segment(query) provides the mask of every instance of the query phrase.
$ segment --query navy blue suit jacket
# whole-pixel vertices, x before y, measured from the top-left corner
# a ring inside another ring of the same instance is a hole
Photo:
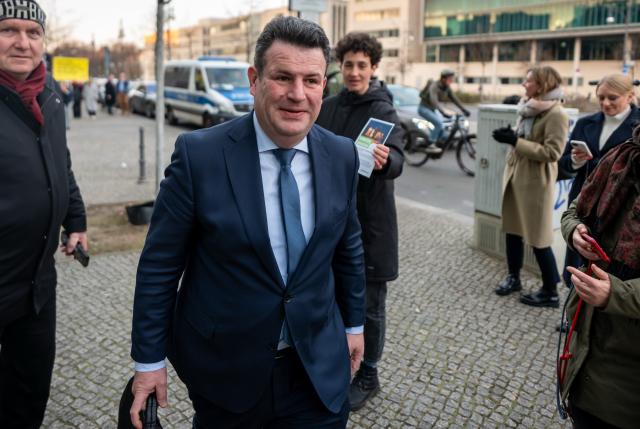
[[[282,325],[286,318],[296,350],[321,400],[330,411],[338,412],[346,400],[350,378],[350,367],[345,328],[363,325],[365,316],[364,301],[365,282],[361,231],[356,212],[357,153],[352,141],[335,135],[314,124],[308,138],[315,193],[315,229],[299,264],[285,289],[269,240],[255,131],[251,114],[212,128],[191,132],[180,136],[157,198],[146,242],[139,262],[135,295],[132,336],[132,357],[136,362],[151,363],[169,357],[180,377],[188,387],[217,405],[234,412],[243,412],[255,405],[268,385]]]
[[[572,184],[569,194],[568,205],[572,202],[580,192],[585,181],[588,176],[595,168],[600,159],[611,149],[631,138],[634,127],[640,120],[640,111],[635,105],[631,105],[631,111],[626,119],[611,135],[601,150],[599,148],[599,141],[604,123],[604,113],[600,112],[581,118],[577,121],[573,130],[570,136],[570,140],[580,140],[586,142],[594,158],[577,170],[573,169],[571,158],[571,145],[567,143],[564,153],[558,162],[560,167],[569,172],[577,172],[576,176]]]

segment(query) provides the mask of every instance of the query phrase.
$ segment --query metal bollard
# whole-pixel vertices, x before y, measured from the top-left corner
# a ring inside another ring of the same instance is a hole
[[[144,140],[144,128],[140,126],[139,131],[139,173],[138,184],[146,183],[146,163],[145,159]]]

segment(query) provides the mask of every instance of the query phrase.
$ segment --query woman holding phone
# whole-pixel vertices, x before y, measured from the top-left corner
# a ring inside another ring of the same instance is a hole
[[[601,79],[596,88],[596,94],[601,111],[578,120],[570,136],[570,144],[566,146],[564,153],[558,162],[560,168],[567,172],[577,173],[570,189],[568,200],[568,205],[578,196],[588,175],[592,172],[599,161],[608,151],[631,138],[634,126],[640,119],[640,111],[634,104],[635,100],[634,89],[631,77],[623,74],[610,74]],[[579,266],[581,262],[580,256],[568,246],[564,266]],[[571,287],[570,274],[564,269],[563,278],[566,285]]]
[[[505,127],[493,130],[493,137],[497,142],[511,145],[512,149],[508,155],[503,177],[502,228],[506,235],[506,249],[508,276],[494,289],[497,295],[506,295],[522,289],[519,273],[523,265],[525,242],[532,247],[542,275],[542,286],[538,291],[521,296],[520,301],[527,305],[541,307],[559,307],[557,284],[560,280],[554,254],[551,248],[553,241],[553,228],[552,221],[555,185],[558,169],[557,162],[563,152],[568,137],[569,118],[562,108],[561,76],[554,68],[547,66],[538,66],[528,70],[524,84],[525,96],[518,106],[519,118],[515,128]]]
[[[636,128],[632,140],[619,144],[607,152],[586,180],[579,195],[563,215],[561,223],[563,236],[568,244],[587,260],[596,261],[592,277],[572,266],[568,267],[573,285],[567,311],[567,321],[571,323],[577,310],[579,297],[585,304],[578,315],[569,350],[571,354],[561,390],[563,400],[567,399],[574,429],[603,428],[637,428],[640,421],[640,170],[640,128]],[[611,260],[606,264],[588,237],[593,237]]]

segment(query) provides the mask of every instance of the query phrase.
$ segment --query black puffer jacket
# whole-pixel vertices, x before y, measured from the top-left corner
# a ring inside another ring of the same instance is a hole
[[[359,176],[357,195],[358,214],[362,229],[367,281],[391,281],[398,277],[398,234],[397,219],[394,196],[394,179],[400,176],[403,166],[402,137],[403,133],[401,125],[394,107],[392,95],[382,82],[373,78],[367,92],[361,96],[343,89],[339,94],[324,100],[317,124],[335,133],[355,140],[370,117],[397,124],[385,144],[390,148],[389,158],[384,170],[374,171],[370,178]]]
[[[84,205],[72,171],[69,153],[67,148],[64,109],[61,93],[52,78],[48,75],[45,87],[38,97],[45,122],[42,128],[22,102],[19,95],[6,87],[0,86],[0,324],[10,320],[10,314],[20,306],[28,305],[39,311],[55,291],[56,275],[53,256],[58,246],[61,224],[69,233],[86,231],[86,222]]]

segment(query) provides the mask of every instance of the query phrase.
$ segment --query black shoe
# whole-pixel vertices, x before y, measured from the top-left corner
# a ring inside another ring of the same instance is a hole
[[[534,293],[524,295],[519,299],[523,304],[536,307],[544,307],[559,308],[559,298],[557,293],[553,293],[545,291],[544,289],[540,289],[540,290]]]
[[[362,408],[368,400],[379,392],[380,388],[377,372],[377,368],[373,368],[362,363],[352,382],[351,382],[349,394],[349,400],[351,411],[356,411]]]
[[[494,292],[499,295],[504,296],[516,291],[521,291],[522,287],[519,277],[512,274],[509,274],[504,280],[500,282]]]

